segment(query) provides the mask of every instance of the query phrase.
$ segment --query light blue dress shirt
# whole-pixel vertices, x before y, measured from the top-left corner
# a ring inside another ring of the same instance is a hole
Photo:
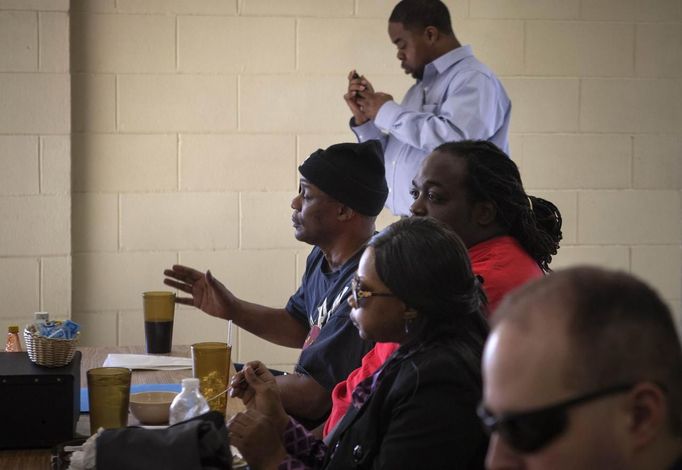
[[[380,140],[384,149],[384,160],[389,193],[386,205],[395,215],[410,215],[409,208],[413,201],[409,193],[412,181],[425,157],[442,143],[463,140],[490,140],[508,154],[508,135],[511,112],[511,103],[501,83],[491,70],[475,58],[470,46],[462,46],[443,55],[425,66],[423,77],[408,90],[401,104],[391,101],[383,104],[374,120],[352,128],[360,142],[375,139]]]

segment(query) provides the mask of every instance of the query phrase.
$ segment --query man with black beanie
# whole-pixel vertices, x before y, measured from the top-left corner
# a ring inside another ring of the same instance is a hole
[[[293,225],[296,239],[315,246],[307,258],[305,271],[300,287],[291,297],[284,308],[272,308],[247,302],[236,297],[208,271],[204,273],[178,264],[164,271],[166,284],[192,296],[176,298],[176,302],[194,306],[213,316],[233,321],[239,326],[264,339],[280,345],[302,349],[294,374],[278,376],[277,381],[286,411],[312,426],[322,423],[330,409],[332,388],[360,364],[361,358],[373,345],[360,338],[349,317],[350,308],[347,303],[351,281],[366,243],[375,231],[375,220],[382,208],[388,194],[380,144],[374,140],[362,143],[341,143],[316,151],[299,166],[300,178],[299,192],[291,202]]]

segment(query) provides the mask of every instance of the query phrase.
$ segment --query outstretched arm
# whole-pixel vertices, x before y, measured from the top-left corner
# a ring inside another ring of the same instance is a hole
[[[304,325],[290,315],[284,308],[278,309],[252,303],[239,299],[208,271],[204,273],[183,265],[175,265],[171,268],[164,271],[165,276],[164,283],[191,296],[175,298],[177,303],[194,306],[210,315],[228,320],[232,320],[239,326],[264,339],[283,346],[300,348],[303,344],[307,335],[307,331]]]

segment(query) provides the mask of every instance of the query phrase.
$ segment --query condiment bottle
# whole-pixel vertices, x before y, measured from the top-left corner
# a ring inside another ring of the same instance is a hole
[[[18,334],[18,326],[14,325],[8,327],[7,341],[5,351],[8,352],[21,352],[21,345]]]

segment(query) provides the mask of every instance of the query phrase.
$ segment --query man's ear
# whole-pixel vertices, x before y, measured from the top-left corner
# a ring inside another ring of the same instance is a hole
[[[627,402],[628,412],[630,417],[629,424],[629,431],[634,449],[638,449],[648,446],[653,441],[666,432],[667,427],[669,426],[668,417],[669,412],[666,393],[657,385],[650,382],[643,382],[638,384],[629,392]]]
[[[440,36],[440,32],[436,27],[432,26],[427,26],[424,30],[423,34],[424,38],[427,42],[432,44],[433,43],[437,42]]]
[[[349,207],[345,205],[340,204],[337,213],[337,220],[341,221],[345,221],[350,219],[354,216],[355,212],[354,210]]]
[[[475,223],[480,226],[486,227],[495,223],[497,215],[497,210],[493,202],[487,201],[483,202],[476,202],[472,210],[472,218]]]

